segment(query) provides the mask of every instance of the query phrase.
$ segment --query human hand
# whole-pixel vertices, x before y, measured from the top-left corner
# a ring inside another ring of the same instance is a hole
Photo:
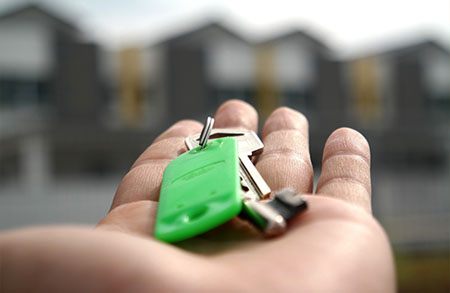
[[[201,130],[201,124],[193,121],[180,121],[156,138],[153,144],[141,155],[121,182],[114,199],[111,210],[95,230],[77,227],[40,228],[4,233],[0,238],[1,289],[5,292],[90,292],[209,291],[389,292],[395,291],[395,276],[391,251],[388,240],[383,230],[371,214],[370,197],[370,148],[363,136],[351,129],[340,129],[331,134],[324,147],[322,170],[316,190],[313,195],[313,171],[309,153],[308,124],[303,115],[287,108],[279,108],[267,119],[262,132],[265,149],[255,164],[273,191],[291,186],[309,200],[309,210],[292,220],[286,234],[274,239],[264,239],[246,225],[236,220],[201,236],[174,246],[152,239],[152,234],[162,174],[169,161],[185,151],[184,138]],[[257,112],[248,104],[238,101],[228,101],[221,106],[215,115],[215,127],[257,130]]]

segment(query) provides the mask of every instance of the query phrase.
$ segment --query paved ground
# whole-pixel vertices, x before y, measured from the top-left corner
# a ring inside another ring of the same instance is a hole
[[[93,225],[104,216],[109,207],[119,180],[118,176],[107,178],[70,178],[62,179],[48,186],[45,191],[35,193],[24,190],[21,186],[12,184],[0,187],[0,229],[5,229],[31,225],[72,223]]]

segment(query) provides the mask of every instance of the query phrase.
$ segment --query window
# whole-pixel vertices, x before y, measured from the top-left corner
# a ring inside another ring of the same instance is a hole
[[[43,81],[30,80],[20,79],[14,79],[0,78],[0,106],[5,107],[18,107],[34,105],[43,105],[48,104],[49,100],[49,90],[48,83]]]

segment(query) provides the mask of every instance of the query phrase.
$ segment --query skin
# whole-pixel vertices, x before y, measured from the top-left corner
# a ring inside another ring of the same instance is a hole
[[[371,213],[370,152],[366,139],[356,131],[348,128],[340,128],[332,133],[324,146],[322,170],[315,192],[313,192],[313,171],[309,151],[307,119],[299,112],[284,107],[275,110],[265,122],[262,132],[265,149],[256,162],[256,166],[273,191],[289,186],[305,196],[309,202],[309,210],[291,221],[288,232],[281,237],[265,239],[244,222],[233,220],[213,231],[176,245],[163,244],[151,237],[162,175],[167,163],[185,151],[184,137],[201,131],[201,124],[195,121],[180,121],[161,134],[140,156],[118,186],[109,214],[94,229],[87,227],[42,227],[10,231],[0,234],[0,292],[157,292],[168,291],[197,292],[201,291],[298,292],[394,292],[396,288],[392,253],[387,236]],[[225,127],[257,130],[258,118],[255,109],[242,101],[232,100],[221,105],[215,115],[215,127]]]

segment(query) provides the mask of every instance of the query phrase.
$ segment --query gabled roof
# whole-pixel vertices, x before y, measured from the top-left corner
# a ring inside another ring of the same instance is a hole
[[[43,6],[32,3],[27,3],[29,4],[15,6],[6,11],[0,12],[0,22],[22,16],[28,13],[35,13],[50,21],[60,27],[62,26],[70,30],[78,32],[78,30],[76,26],[62,17],[56,13],[48,9],[43,7]]]
[[[249,41],[234,31],[230,29],[221,23],[217,21],[209,21],[209,22],[198,25],[191,29],[187,31],[179,32],[178,33],[168,37],[157,43],[156,45],[160,44],[177,43],[181,42],[186,41],[196,36],[206,32],[209,30],[216,30],[230,36],[243,42],[249,43]]]
[[[434,48],[448,55],[450,55],[449,49],[444,46],[438,42],[432,39],[424,39],[422,40],[414,42],[416,43],[409,44],[391,49],[383,53],[390,54],[396,54],[405,52],[414,52],[422,50],[428,48]]]
[[[304,30],[294,28],[284,32],[263,40],[259,43],[260,45],[273,44],[295,39],[302,41],[306,40],[307,41],[323,52],[330,53],[331,51],[328,45],[318,38],[309,33]]]
[[[354,60],[364,58],[382,56],[396,56],[413,54],[419,54],[423,52],[428,48],[433,48],[447,55],[450,55],[450,50],[445,46],[439,42],[433,39],[424,37],[426,38],[406,43],[385,48],[378,49],[367,52],[362,54],[358,54],[346,59],[349,60]]]

